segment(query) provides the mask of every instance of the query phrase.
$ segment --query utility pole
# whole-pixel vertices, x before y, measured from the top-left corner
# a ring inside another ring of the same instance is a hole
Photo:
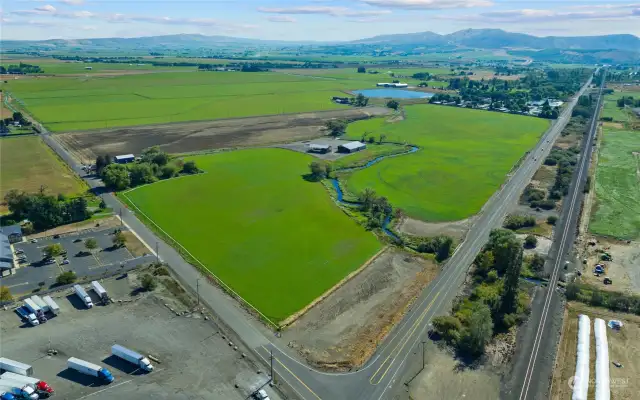
[[[270,377],[270,382],[273,382],[274,380],[273,359],[274,360],[273,354],[273,350],[271,348],[270,350],[270,370],[271,368]]]
[[[159,244],[157,240],[156,243],[156,262],[158,263],[160,262],[159,257],[159,250],[158,248]]]
[[[199,277],[196,281],[197,300],[197,306],[201,305],[200,304],[199,289],[199,282],[200,278]]]

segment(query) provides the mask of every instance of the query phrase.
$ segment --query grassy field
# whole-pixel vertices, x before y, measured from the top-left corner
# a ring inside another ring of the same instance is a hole
[[[355,172],[346,179],[346,188],[353,193],[358,193],[368,187],[387,197],[394,206],[401,208],[410,216],[429,221],[447,221],[460,220],[476,214],[487,200],[503,183],[507,174],[518,161],[535,143],[548,126],[548,121],[543,119],[475,110],[431,105],[406,106],[406,120],[388,124],[381,120],[372,120],[352,123],[347,130],[347,136],[359,139],[363,132],[369,132],[376,137],[384,133],[387,141],[404,142],[422,147],[416,153],[384,160],[369,168]]]
[[[372,87],[369,81],[321,79],[276,73],[208,72],[181,73],[177,72],[111,77],[50,77],[12,80],[0,87],[12,93],[28,111],[52,131],[63,131],[174,122],[325,110],[345,107],[331,102],[331,96],[341,95],[343,90]]]
[[[379,72],[378,74],[364,73],[358,73],[357,68],[320,69],[294,70],[278,70],[278,72],[285,74],[291,74],[307,76],[315,76],[320,78],[336,80],[366,82],[372,85],[381,82],[391,82],[395,79],[400,79],[404,84],[417,85],[422,81],[411,78],[400,78],[392,77],[391,73],[403,76],[411,76],[416,73],[423,72],[428,72],[432,74],[441,74],[446,75],[450,73],[450,70],[445,68],[406,68],[402,69],[384,68],[367,68],[367,71],[375,71]],[[448,86],[448,82],[440,81],[429,81],[429,86],[442,87]]]
[[[596,192],[596,208],[592,215],[589,227],[590,231],[597,234],[626,239],[636,239],[640,237],[640,186],[638,180],[640,172],[640,132],[603,128],[603,136],[598,161],[595,186]]]
[[[213,273],[274,322],[279,322],[304,307],[366,261],[382,247],[373,234],[367,232],[348,217],[332,202],[322,185],[305,181],[301,176],[307,173],[311,156],[278,149],[255,149],[192,157],[206,174],[172,180],[139,188],[125,194],[130,200],[197,258]]]
[[[53,152],[49,147],[45,145],[39,137],[30,136],[28,137],[17,137],[0,139],[0,202],[4,201],[5,194],[12,189],[19,189],[28,192],[37,192],[43,184],[47,193],[56,194],[61,193],[69,195],[80,194],[87,189],[83,182],[79,180]],[[5,212],[6,208],[0,207],[0,212]]]
[[[601,117],[604,118],[611,117],[613,121],[620,122],[627,122],[630,118],[628,112],[623,108],[618,107],[616,102],[620,97],[632,95],[634,94],[630,92],[623,92],[617,91],[612,94],[606,95],[604,99],[604,103]]]
[[[198,67],[172,67],[164,66],[162,67],[154,66],[143,61],[139,63],[89,63],[66,61],[54,59],[40,58],[22,58],[13,60],[4,60],[2,65],[6,67],[12,64],[17,64],[21,62],[40,66],[44,71],[44,75],[65,75],[111,73],[146,72],[171,71],[195,71]],[[90,71],[84,67],[91,67]]]

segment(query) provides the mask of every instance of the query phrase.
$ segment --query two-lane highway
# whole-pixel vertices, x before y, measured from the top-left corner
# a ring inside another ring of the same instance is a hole
[[[236,302],[217,287],[211,285],[169,245],[155,235],[153,231],[138,220],[135,214],[124,207],[114,195],[107,193],[103,195],[107,205],[117,211],[122,209],[122,219],[136,234],[152,248],[157,248],[162,259],[167,262],[185,286],[195,292],[198,284],[201,301],[214,310],[220,320],[236,333],[242,340],[268,363],[273,352],[273,363],[277,376],[295,391],[301,399],[315,400],[364,399],[382,399],[391,398],[396,389],[401,386],[407,359],[425,335],[432,318],[448,312],[469,267],[487,240],[491,229],[501,226],[504,217],[510,207],[516,203],[521,193],[550,151],[551,145],[560,134],[569,120],[573,109],[579,97],[590,84],[590,79],[567,106],[561,115],[541,138],[537,145],[522,161],[509,180],[487,203],[463,242],[445,266],[442,273],[423,291],[410,310],[379,347],[367,364],[359,370],[341,374],[316,371],[297,359],[295,354],[271,341],[270,335],[260,323],[247,315]],[[85,175],[81,167],[60,144],[45,132],[42,138],[81,176]],[[102,186],[101,182],[91,177],[84,177],[92,187]]]

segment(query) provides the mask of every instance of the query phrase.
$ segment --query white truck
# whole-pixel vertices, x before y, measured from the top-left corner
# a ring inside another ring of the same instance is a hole
[[[4,379],[16,382],[23,385],[29,385],[34,388],[40,397],[48,397],[54,394],[54,390],[48,383],[37,378],[24,376],[10,372],[4,372],[0,377],[0,379]]]
[[[47,320],[41,307],[31,299],[29,298],[28,298],[24,300],[24,304],[26,308],[34,314],[35,314],[40,323],[43,323],[47,321]]]
[[[3,392],[12,394],[16,398],[21,399],[38,400],[39,396],[36,392],[34,388],[28,385],[22,385],[19,383],[4,379],[0,378],[0,391]]]
[[[6,358],[0,356],[0,370],[3,372],[10,372],[21,375],[28,376],[33,376],[33,370],[32,366],[16,361]]]
[[[92,280],[91,285],[93,289],[101,300],[103,304],[107,305],[109,301],[109,297],[107,292],[103,287],[98,281],[93,281]]]
[[[144,370],[148,372],[153,371],[153,366],[147,358],[140,354],[136,352],[117,344],[112,346],[112,355],[122,359],[138,366]]]
[[[77,358],[72,357],[68,359],[67,364],[68,368],[75,370],[81,373],[99,378],[105,382],[109,383],[113,382],[114,378],[110,371],[97,365],[91,363]]]
[[[86,292],[80,285],[77,284],[73,286],[73,288],[75,293],[81,300],[85,305],[88,308],[92,308],[93,306],[92,300]]]
[[[60,309],[56,302],[49,296],[46,296],[42,298],[47,305],[49,310],[52,314],[56,316],[60,313]]]
[[[30,299],[39,307],[44,311],[42,312],[47,312],[48,310],[48,306],[43,300],[40,296],[36,295],[32,295]]]

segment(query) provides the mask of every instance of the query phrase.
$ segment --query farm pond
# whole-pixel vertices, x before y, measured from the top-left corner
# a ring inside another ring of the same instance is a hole
[[[352,92],[355,94],[361,94],[367,97],[372,98],[390,98],[404,99],[427,98],[434,97],[434,93],[413,91],[409,90],[388,88],[383,88],[381,89],[370,89],[356,90]]]

